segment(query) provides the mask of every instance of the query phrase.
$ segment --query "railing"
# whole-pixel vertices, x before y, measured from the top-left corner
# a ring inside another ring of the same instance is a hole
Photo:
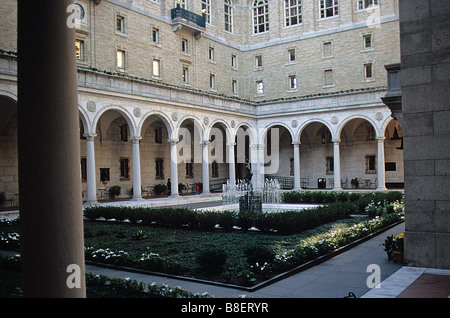
[[[206,26],[205,17],[199,15],[187,10],[180,7],[176,7],[171,10],[171,18],[172,20],[176,19],[181,18],[194,23],[201,27],[205,28]]]
[[[281,190],[282,189],[293,189],[294,187],[294,177],[282,176],[275,176],[269,175],[265,177],[270,180],[271,179],[275,179],[279,182]]]

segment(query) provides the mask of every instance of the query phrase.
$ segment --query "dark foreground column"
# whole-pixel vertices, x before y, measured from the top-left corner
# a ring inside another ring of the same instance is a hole
[[[74,50],[74,30],[68,27],[67,21],[72,12],[66,12],[71,0],[18,0],[18,127],[20,214],[23,289],[24,297],[85,297],[83,232],[80,172],[80,146],[79,142],[76,70]]]

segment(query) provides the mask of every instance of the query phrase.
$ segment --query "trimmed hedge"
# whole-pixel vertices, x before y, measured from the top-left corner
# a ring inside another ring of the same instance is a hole
[[[350,213],[354,213],[354,207],[351,203],[345,202],[339,202],[327,205],[300,211],[270,212],[257,213],[248,211],[237,212],[233,211],[198,211],[185,208],[143,208],[104,206],[99,206],[87,207],[84,212],[85,217],[91,220],[95,220],[102,217],[108,220],[116,219],[118,221],[123,221],[127,219],[131,222],[149,226],[159,226],[163,227],[208,230],[213,230],[218,226],[224,230],[230,230],[237,226],[243,230],[247,230],[253,227],[258,228],[260,231],[281,234],[290,234],[313,228],[320,225],[348,217]]]

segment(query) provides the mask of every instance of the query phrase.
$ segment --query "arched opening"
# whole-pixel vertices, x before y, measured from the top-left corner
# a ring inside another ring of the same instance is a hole
[[[222,185],[226,183],[228,179],[233,179],[230,175],[229,156],[227,142],[229,139],[229,133],[228,128],[223,122],[216,122],[211,127],[209,134],[209,160],[210,164],[209,168],[210,180],[210,192],[222,192]]]
[[[379,158],[377,143],[376,132],[372,124],[367,120],[363,118],[354,118],[345,123],[341,130],[339,148],[340,146],[340,156],[341,180],[343,188],[376,189],[378,184],[379,160],[384,162],[384,158]]]
[[[251,155],[250,146],[252,141],[252,137],[251,132],[249,126],[245,125],[240,125],[236,131],[234,151],[236,180],[240,180],[252,178],[251,177],[248,170],[249,164],[251,160]]]
[[[19,205],[18,164],[18,154],[17,131],[17,102],[6,96],[0,96],[0,208],[10,208]]]
[[[95,156],[95,177],[97,190],[97,199],[102,200],[110,199],[109,189],[114,186],[120,186],[120,193],[119,198],[129,198],[132,194],[133,185],[132,181],[133,157],[132,143],[133,131],[130,122],[132,121],[126,119],[123,113],[115,109],[109,109],[102,113],[98,119],[94,128],[96,136],[94,140]],[[86,150],[86,139],[81,139],[81,156],[82,160],[87,157]],[[87,185],[83,184],[83,191]]]
[[[142,138],[140,142],[142,193],[143,197],[147,197],[152,195],[171,194],[171,189],[169,180],[171,176],[170,156],[169,131],[166,124],[165,119],[158,115],[149,115],[144,121],[141,130],[141,134]],[[166,186],[165,191],[163,186]]]
[[[322,189],[334,187],[334,156],[331,130],[324,124],[320,122],[310,122],[301,131],[299,139],[300,143],[299,147],[300,155],[300,174],[301,178],[300,183],[302,189],[315,188]]]
[[[387,125],[384,132],[385,139],[384,142],[385,162],[386,188],[391,189],[404,189],[404,172],[403,149],[403,130],[398,121],[392,118]]]

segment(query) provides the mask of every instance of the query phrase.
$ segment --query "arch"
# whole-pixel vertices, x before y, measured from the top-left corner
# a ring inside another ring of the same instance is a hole
[[[226,136],[226,142],[229,143],[233,140],[232,136],[233,137],[231,129],[227,122],[221,119],[217,119],[210,123],[209,129],[208,127],[206,130],[206,135],[209,140],[210,138],[211,132],[214,125],[220,125],[225,130]]]
[[[240,122],[236,127],[234,133],[234,137],[235,139],[240,128],[244,128],[245,126],[246,131],[249,135],[250,140],[250,144],[255,144],[257,140],[256,137],[256,133],[253,127],[247,122]]]
[[[108,111],[112,110],[116,111],[123,116],[127,123],[130,129],[130,134],[132,138],[138,136],[136,126],[132,118],[134,117],[132,115],[125,107],[116,105],[110,105],[108,106],[102,107],[96,114],[92,123],[92,126],[91,131],[95,132],[97,128],[98,123],[102,115]]]
[[[376,133],[377,137],[380,136],[377,125],[375,123],[372,118],[369,117],[364,115],[358,114],[357,115],[353,115],[349,116],[342,121],[337,130],[337,134],[336,139],[340,139],[342,131],[347,124],[351,121],[355,119],[362,119],[368,121],[372,126]]]
[[[263,144],[264,142],[265,137],[269,129],[275,126],[280,126],[284,127],[290,134],[292,142],[293,141],[295,140],[293,132],[287,124],[282,122],[272,122],[262,129],[260,136],[260,143]]]
[[[200,141],[204,141],[207,140],[207,136],[204,129],[203,125],[200,120],[196,117],[192,115],[187,115],[182,118],[179,121],[174,132],[175,132],[177,137],[176,139],[178,139],[178,135],[180,128],[183,124],[185,122],[191,119],[194,125],[194,129],[196,129],[200,136]]]
[[[0,134],[2,134],[6,133],[7,128],[8,124],[11,119],[17,112],[17,101],[12,94],[6,94],[4,95],[0,95],[0,101],[2,106],[0,109],[1,116],[0,119]],[[7,92],[3,92],[1,93],[5,93]]]
[[[303,123],[300,127],[297,134],[295,136],[298,142],[299,140],[300,142],[301,136],[305,128],[311,124],[315,123],[316,122],[324,125],[330,132],[332,136],[332,140],[336,138],[335,133],[327,121],[324,120],[319,118],[313,118],[303,122]]]
[[[95,131],[91,131],[89,130],[91,126],[90,124],[88,115],[84,109],[81,105],[78,105],[79,114],[79,118],[83,126],[83,130],[85,133],[86,134],[91,134],[95,133]]]
[[[149,111],[142,115],[140,122],[138,124],[137,129],[136,131],[139,136],[142,136],[142,129],[145,122],[149,117],[154,116],[158,117],[164,124],[168,132],[169,139],[173,138],[174,127],[172,126],[170,121],[168,117],[163,112],[152,110]]]

